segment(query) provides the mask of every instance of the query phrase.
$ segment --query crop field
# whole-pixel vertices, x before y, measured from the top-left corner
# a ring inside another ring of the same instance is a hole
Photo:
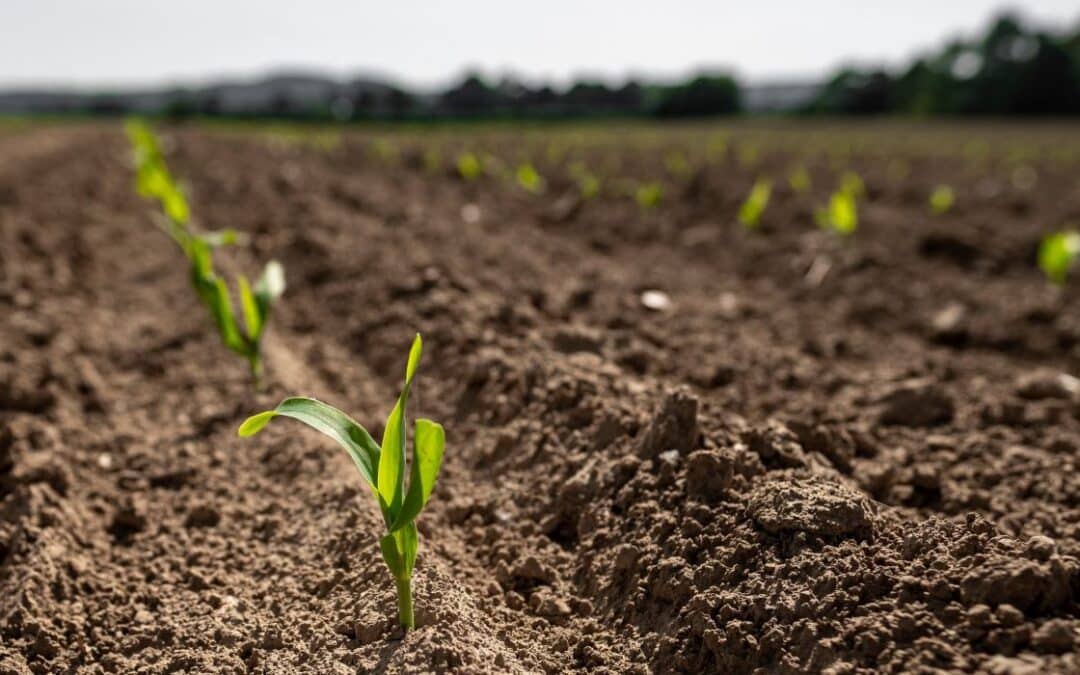
[[[1074,124],[789,121],[706,124],[445,125],[441,126],[128,125],[101,122],[0,124],[0,673],[675,673],[1080,672],[1080,378],[1080,281],[1069,274],[1080,227],[1080,127]]]

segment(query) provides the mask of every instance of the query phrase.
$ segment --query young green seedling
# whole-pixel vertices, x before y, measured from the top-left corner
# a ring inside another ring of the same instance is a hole
[[[236,279],[245,326],[240,325],[234,312],[228,286],[213,268],[213,249],[237,243],[241,235],[231,229],[198,234],[190,228],[190,210],[184,195],[170,173],[153,132],[143,121],[131,120],[126,125],[126,130],[135,150],[138,192],[145,197],[156,199],[167,218],[166,231],[181,249],[189,261],[191,283],[201,301],[209,311],[224,345],[244,357],[248,363],[256,388],[261,386],[261,340],[271,307],[284,291],[284,275],[282,266],[276,261],[269,262],[253,287],[242,274]]]
[[[811,177],[806,168],[800,165],[794,168],[788,176],[788,181],[792,191],[798,194],[804,194],[810,191],[811,185]]]
[[[519,166],[516,171],[516,181],[523,189],[535,195],[542,193],[545,189],[546,182],[536,169],[530,163],[524,163]]]
[[[747,198],[742,205],[738,213],[738,218],[741,224],[747,229],[753,230],[759,227],[761,217],[768,204],[772,187],[772,181],[761,177],[753,185]]]
[[[645,209],[651,209],[659,206],[663,198],[663,188],[659,183],[651,182],[643,184],[637,186],[634,192],[634,197],[640,208]]]
[[[601,186],[600,180],[595,174],[591,173],[583,162],[574,162],[569,168],[569,173],[576,183],[582,198],[588,200],[595,197],[599,194]]]
[[[664,162],[665,168],[668,174],[674,179],[679,181],[688,179],[692,173],[692,166],[686,156],[681,151],[673,151],[665,155]]]
[[[377,445],[365,429],[338,409],[313,399],[302,397],[286,398],[275,409],[250,416],[238,429],[239,436],[248,437],[257,433],[276,416],[291,417],[328,436],[344,448],[377,498],[387,532],[380,540],[380,549],[384,560],[396,582],[400,624],[407,629],[415,628],[411,580],[418,549],[418,534],[415,521],[430,498],[441,466],[445,441],[443,426],[429,420],[420,418],[415,422],[410,478],[406,487],[406,408],[410,389],[421,357],[422,341],[418,333],[410,349],[403,388],[386,422],[381,445]]]
[[[1065,282],[1077,256],[1080,252],[1080,233],[1073,231],[1063,231],[1048,235],[1043,239],[1038,250],[1038,265],[1049,281],[1061,287]]]
[[[457,169],[462,178],[468,181],[474,181],[480,177],[483,172],[483,167],[479,158],[471,152],[461,153],[457,160]]]
[[[950,210],[954,203],[955,199],[954,193],[951,187],[947,185],[937,185],[930,194],[929,201],[930,209],[934,214],[941,215],[946,213]]]
[[[815,215],[818,225],[835,233],[844,236],[849,236],[856,231],[858,224],[857,204],[854,194],[842,188],[831,196],[827,207],[818,210]]]

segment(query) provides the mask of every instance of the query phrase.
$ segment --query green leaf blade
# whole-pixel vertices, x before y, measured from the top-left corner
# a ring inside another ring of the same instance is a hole
[[[250,437],[255,435],[261,431],[277,414],[275,410],[271,410],[255,414],[247,418],[238,429],[238,436],[243,437]]]
[[[414,429],[414,451],[408,490],[401,509],[391,529],[395,531],[414,521],[429,501],[440,471],[445,445],[445,433],[442,426],[430,420],[417,419]]]
[[[288,417],[301,422],[335,441],[347,451],[365,480],[371,487],[375,489],[375,472],[379,462],[379,448],[366,429],[337,408],[312,398],[304,397],[291,397],[283,400],[274,410],[260,413],[249,418],[242,424],[238,431],[241,436],[249,436],[259,432],[273,418],[279,416]]]
[[[380,463],[378,467],[378,493],[387,505],[389,515],[388,526],[396,521],[404,498],[406,417],[406,410],[410,387],[420,361],[422,350],[422,340],[418,333],[412,344],[407,362],[405,382],[396,404],[387,419],[381,448]]]
[[[252,340],[257,341],[262,331],[262,321],[263,317],[258,305],[257,301],[245,276],[239,275],[237,281],[243,314],[248,337]]]

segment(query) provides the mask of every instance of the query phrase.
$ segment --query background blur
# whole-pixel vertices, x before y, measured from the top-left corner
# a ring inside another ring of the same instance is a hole
[[[846,0],[805,3],[765,1],[750,3],[683,2],[649,3],[552,1],[529,6],[493,1],[454,3],[407,1],[378,5],[320,0],[299,4],[268,0],[168,2],[5,0],[0,4],[0,114],[145,114],[342,120],[451,118],[672,117],[744,113],[942,115],[1075,115],[1080,113],[1080,9],[1074,1],[1050,0],[1001,6],[999,2],[971,0],[870,3]]]

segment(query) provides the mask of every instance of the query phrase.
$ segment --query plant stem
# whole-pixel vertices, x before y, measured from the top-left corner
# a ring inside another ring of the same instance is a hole
[[[399,620],[402,626],[407,630],[415,628],[415,624],[413,608],[411,584],[411,578],[406,577],[402,578],[395,578],[398,594],[398,598]]]
[[[263,388],[262,371],[261,362],[257,353],[256,355],[249,357],[249,365],[254,387],[257,392],[261,392]]]

